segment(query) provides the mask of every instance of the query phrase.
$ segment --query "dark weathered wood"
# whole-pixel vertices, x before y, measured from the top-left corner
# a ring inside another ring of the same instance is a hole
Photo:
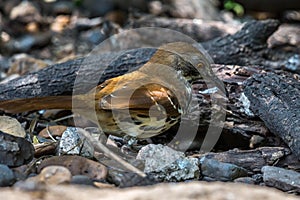
[[[218,77],[224,82],[228,93],[226,120],[223,129],[221,137],[218,143],[218,148],[227,149],[231,147],[238,147],[245,148],[249,147],[250,143],[250,138],[254,135],[258,135],[263,137],[267,136],[269,131],[265,126],[263,122],[256,118],[251,117],[247,114],[240,98],[243,91],[243,82],[252,75],[256,73],[261,73],[262,69],[258,67],[252,66],[222,65],[212,65],[213,69]]]
[[[95,55],[50,66],[37,72],[31,73],[11,81],[5,84],[0,84],[0,101],[15,99],[63,95],[72,93],[73,89],[78,93],[85,93],[99,82],[100,83],[107,79],[124,74],[128,71],[135,70],[143,64],[148,61],[156,50],[147,48],[145,49],[137,49],[121,52]],[[205,43],[204,46],[210,56],[214,59],[215,63],[230,63],[244,65],[255,63],[264,60],[260,51],[266,48],[266,39],[277,29],[278,22],[274,20],[266,21],[253,21],[246,24],[243,29],[234,35],[221,38]],[[80,84],[74,84],[76,78],[80,80]],[[78,73],[85,75],[83,76],[78,76]]]
[[[245,24],[241,30],[235,34],[220,38],[217,38],[209,42],[203,43],[204,48],[207,50],[212,57],[215,63],[222,64],[252,65],[256,65],[257,64],[261,65],[265,63],[265,58],[264,60],[263,54],[265,54],[267,48],[267,44],[266,42],[270,35],[276,30],[279,25],[278,21],[274,20],[267,20],[265,21],[251,21]]]
[[[81,58],[50,66],[37,72],[34,72],[0,85],[0,101],[25,98],[41,97],[63,95],[72,95],[73,89],[80,93],[86,93],[96,85],[91,83],[95,80],[101,83],[110,78],[125,74],[128,71],[132,71],[148,61],[155,51],[155,49],[141,49],[128,51],[124,53],[114,53],[94,55]],[[74,89],[74,83],[76,79],[80,84],[76,84]],[[79,73],[84,75],[78,75]]]
[[[272,132],[281,138],[291,149],[294,154],[300,159],[300,81],[292,77],[292,74],[284,73],[278,75],[274,73],[265,73],[263,74],[257,74],[253,76],[245,82],[245,87],[244,92],[251,103],[250,107],[253,112],[263,120],[265,124],[270,130]]]
[[[261,168],[264,166],[268,165],[272,165],[282,158],[289,154],[289,150],[285,148],[281,147],[262,147],[257,149],[249,150],[240,150],[236,149],[227,151],[226,152],[216,153],[208,153],[204,155],[205,157],[215,159],[219,161],[227,163],[231,163],[244,168],[250,170],[254,172],[260,172]]]
[[[224,82],[229,95],[228,95],[225,124],[221,128],[219,124],[215,125],[223,131],[215,147],[217,150],[228,150],[236,147],[245,149],[250,147],[251,141],[251,136],[256,135],[263,137],[261,138],[271,137],[267,128],[259,118],[255,117],[250,117],[246,114],[245,109],[240,99],[240,97],[243,91],[243,82],[253,74],[262,72],[261,68],[257,67],[230,65],[223,65],[213,64],[212,69],[220,80]],[[202,144],[208,124],[211,124],[210,119],[211,107],[210,102],[205,103],[201,101],[200,112],[193,112],[188,119],[183,118],[180,125],[186,125],[186,127],[198,126],[198,133],[190,147],[192,149],[198,149]],[[166,134],[151,139],[155,143],[169,143],[164,140],[168,138],[168,134]],[[171,148],[180,149],[184,149],[185,146],[184,139],[176,138],[179,142]],[[263,141],[268,145],[277,145],[272,141]],[[177,129],[171,130],[169,135],[173,136]],[[202,87],[195,83],[194,88]],[[197,101],[198,99],[194,97],[193,100]],[[198,122],[197,117],[201,118]],[[186,138],[188,137],[184,136],[182,137]],[[254,145],[259,145],[259,143]]]

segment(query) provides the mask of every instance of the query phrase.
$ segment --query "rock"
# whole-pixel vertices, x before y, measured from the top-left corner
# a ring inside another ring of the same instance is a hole
[[[61,137],[64,132],[66,131],[67,127],[62,125],[57,125],[53,126],[49,126],[48,128],[44,128],[43,130],[39,132],[39,136],[43,137],[44,138],[50,138],[49,133],[48,135],[48,131],[50,132],[51,136],[55,138],[56,136]]]
[[[96,28],[96,29],[89,30],[85,32],[82,33],[80,37],[83,40],[95,45],[97,45],[105,39],[106,39],[106,37],[102,32],[100,28]]]
[[[268,186],[275,187],[281,190],[285,191],[289,191],[291,190],[300,193],[300,173],[297,172],[292,170],[287,170],[282,168],[270,166],[264,166],[262,169],[263,175],[263,179],[266,185]]]
[[[295,72],[299,74],[300,74],[300,56],[297,54],[295,54],[286,60],[286,61],[284,65],[284,68],[290,71]]]
[[[38,175],[29,177],[24,181],[19,181],[13,186],[16,188],[29,191],[37,191],[41,189],[43,189],[48,185],[57,185],[70,183],[72,178],[72,175],[68,168],[62,166],[52,165],[53,166],[48,166],[44,168],[43,169]]]
[[[157,0],[156,0],[149,2],[148,5],[150,13],[153,14],[157,16],[162,13],[164,12],[162,11],[164,11],[162,2]]]
[[[115,170],[112,169],[109,171],[108,182],[113,184],[119,187],[119,188],[123,188],[137,186],[143,186],[152,185],[158,183],[154,176],[151,174],[150,176],[149,173],[146,177],[142,177],[135,173],[124,171],[122,170],[121,172],[119,169]]]
[[[300,28],[299,24],[295,24],[289,23],[287,24],[281,24],[278,29],[268,40],[268,44],[270,48],[276,48],[282,46],[292,46],[299,47],[300,43],[300,38],[299,36],[300,32]],[[287,36],[288,34],[288,38]]]
[[[25,139],[20,137],[16,137],[5,133],[1,131],[0,132],[0,164],[4,164],[8,166],[15,167],[17,167],[28,163],[33,159],[34,149],[33,145]]]
[[[37,170],[37,172],[39,172],[43,169],[48,166],[55,165],[63,166],[67,168],[71,173],[73,176],[76,175],[84,175],[96,180],[102,180],[106,179],[108,171],[106,167],[100,163],[83,157],[77,156],[72,156],[68,155],[70,156],[54,156],[43,160],[39,166]]]
[[[91,18],[87,18],[81,17],[83,18],[78,18],[75,20],[74,20],[71,22],[76,29],[80,31],[89,30],[87,29],[92,29],[92,28],[101,26],[101,25],[104,21],[102,17],[93,18],[89,19]]]
[[[70,21],[70,17],[68,16],[62,15],[60,15],[56,17],[54,22],[51,25],[51,30],[55,32],[61,32],[69,25]]]
[[[264,182],[263,181],[263,175],[260,173],[256,174],[255,173],[252,177],[255,181],[257,184]]]
[[[30,50],[34,47],[43,47],[47,45],[48,45],[51,40],[52,36],[52,34],[49,30],[48,32],[46,32],[34,35],[25,34],[20,37],[9,41],[4,45],[6,49],[10,52],[26,52]]]
[[[0,116],[0,130],[6,133],[14,136],[19,137],[25,138],[26,134],[25,130],[24,129],[18,121],[14,118],[13,118],[6,116]]]
[[[1,5],[0,6],[3,13],[4,14],[7,16],[9,15],[12,9],[18,5],[21,1],[22,0],[15,0],[5,1],[5,4],[3,0],[0,1],[1,3]]]
[[[206,20],[219,20],[220,18],[218,15],[218,13],[213,1],[201,0],[166,0],[162,1],[165,2],[171,6],[167,9],[173,17],[178,18],[189,18],[194,19],[194,18]]]
[[[157,145],[153,144],[149,144],[141,149],[138,154],[136,158],[145,161],[145,167],[144,171],[147,172],[145,173],[155,171],[155,169],[158,169],[163,168],[168,165],[180,158],[182,158],[185,156],[183,152],[176,151],[166,146],[164,146],[160,144]]]
[[[81,129],[73,127],[69,127],[63,132],[59,145],[58,155],[67,155],[65,154],[72,155],[80,155],[84,157],[89,157],[89,158],[93,157],[94,153],[94,148],[92,144],[86,139],[82,133],[80,133]]]
[[[27,54],[21,53],[23,54],[18,54],[14,56],[13,57],[11,60],[11,66],[8,71],[7,74],[7,75],[18,74],[18,75],[22,75],[26,74],[30,72],[34,72],[44,68],[49,64],[52,64],[50,63],[45,62],[42,60],[34,58]]]
[[[191,179],[195,179],[199,178],[200,172],[199,173],[198,160],[195,158],[189,158],[185,157],[184,153],[176,151],[166,146],[150,144],[142,148],[137,155],[137,159],[144,160],[145,164],[144,173],[150,173],[156,178],[160,180],[169,181],[179,181]]]
[[[5,72],[9,69],[10,65],[9,62],[9,58],[4,56],[0,54],[0,72],[4,73]],[[0,77],[1,78],[0,80],[4,77]]]
[[[94,184],[93,180],[89,177],[84,175],[77,175],[73,176],[71,180],[71,184],[87,185],[93,186]]]
[[[30,2],[28,1],[22,1],[22,2],[11,10],[10,15],[10,19],[13,20],[17,20],[22,22],[27,23],[34,21],[37,21],[41,19],[41,16],[37,7]]]
[[[287,73],[276,74],[271,72],[266,72],[268,73],[256,74],[247,79],[244,83],[244,93],[251,103],[250,106],[251,111],[263,121],[270,131],[283,140],[290,148],[293,153],[300,158],[300,94],[300,81],[293,74]]]
[[[66,167],[60,166],[47,166],[49,167],[45,167],[37,177],[40,182],[44,182],[46,184],[54,184],[56,185],[61,184],[68,183],[70,182],[72,177],[71,173]]]
[[[45,184],[38,181],[37,180],[35,177],[30,177],[32,178],[28,178],[25,180],[17,181],[13,186],[14,189],[25,191],[30,191],[32,192],[37,191],[41,191],[46,189],[46,185]]]
[[[5,165],[1,164],[0,165],[0,187],[2,187],[9,186],[13,184],[15,180],[15,177],[13,171]]]
[[[242,177],[247,176],[247,170],[243,168],[233,164],[220,162],[214,159],[209,159],[203,156],[200,160],[201,168],[201,172],[204,177],[206,177],[210,178],[214,180],[223,181],[231,181],[239,177]]]
[[[188,158],[184,157],[186,158],[180,158],[178,159],[173,163],[169,166],[164,167],[162,170],[158,175],[159,179],[162,179],[166,181],[180,181],[194,179],[198,179],[200,176],[199,164],[198,159],[194,158]]]

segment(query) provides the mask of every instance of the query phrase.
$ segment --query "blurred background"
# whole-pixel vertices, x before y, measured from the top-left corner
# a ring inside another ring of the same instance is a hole
[[[149,26],[169,28],[185,33],[197,41],[201,42],[236,32],[244,22],[253,19],[261,19],[274,18],[278,19],[283,23],[292,23],[297,25],[300,20],[300,0],[294,0],[172,0],[59,0],[0,0],[0,81],[11,75],[17,76],[31,71],[35,71],[52,63],[61,62],[87,54],[96,46],[108,37],[125,29]]]

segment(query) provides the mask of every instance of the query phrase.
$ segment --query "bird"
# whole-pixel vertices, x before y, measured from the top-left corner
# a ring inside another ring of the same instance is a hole
[[[139,139],[146,139],[164,133],[180,121],[181,116],[189,111],[189,107],[192,97],[193,92],[192,85],[197,80],[201,79],[208,83],[212,83],[218,87],[220,91],[224,94],[224,87],[222,82],[214,74],[210,66],[210,61],[204,53],[200,51],[197,45],[184,42],[175,42],[162,45],[158,48],[152,57],[145,64],[135,71],[126,73],[126,74],[108,79],[85,94],[69,96],[59,96],[41,97],[26,99],[8,100],[0,102],[0,109],[8,112],[15,113],[46,109],[70,109],[98,124],[104,133],[117,136],[130,136]]]

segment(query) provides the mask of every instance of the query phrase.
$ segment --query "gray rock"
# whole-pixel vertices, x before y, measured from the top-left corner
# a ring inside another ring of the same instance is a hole
[[[94,184],[93,185],[93,181],[90,177],[83,175],[74,175],[72,178],[70,183],[73,184],[84,185],[88,185],[93,186]]]
[[[198,179],[200,176],[199,163],[197,158],[188,158],[184,157],[186,158],[180,158],[170,165],[163,168],[161,172],[157,174],[159,179],[160,178],[166,181],[179,181],[193,179]]]
[[[164,1],[162,2],[167,2],[171,5],[169,9],[170,14],[175,17],[180,18],[189,18],[193,19],[194,18],[206,20],[219,20],[218,12],[217,11],[213,1],[201,0],[167,0],[169,1]]]
[[[16,167],[29,163],[33,158],[34,152],[34,148],[32,144],[28,141],[25,139],[20,137],[16,137],[12,135],[4,133],[5,132],[0,131],[0,164],[3,164],[12,167]]]
[[[8,50],[8,51],[17,52],[26,52],[30,50],[31,48],[36,47],[41,47],[47,45],[51,41],[52,35],[50,32],[44,32],[46,33],[41,33],[37,35],[32,35],[26,34],[18,38],[10,40],[5,46]]]
[[[64,132],[62,135],[59,145],[58,155],[67,155],[65,154],[72,155],[81,155],[81,156],[90,158],[93,157],[94,153],[94,149],[92,144],[87,140],[81,132],[82,129],[73,127],[68,127]]]
[[[142,148],[137,155],[137,159],[144,160],[145,164],[144,173],[150,173],[159,180],[164,181],[179,181],[191,179],[198,179],[200,174],[198,163],[199,165],[198,159],[194,158],[189,158],[185,157],[184,153],[176,151],[166,146],[150,144]]]
[[[145,170],[144,168],[145,173],[152,172],[158,169],[161,169],[169,165],[175,161],[180,158],[184,158],[185,156],[183,152],[176,151],[171,148],[164,146],[160,144],[157,145],[153,144],[149,144],[142,148],[139,152],[137,156],[137,159],[146,161],[145,162]]]
[[[41,19],[41,15],[38,8],[32,3],[28,1],[22,1],[22,2],[13,8],[10,13],[10,16],[9,16],[11,20],[17,20],[24,23],[28,23],[33,21],[37,21]]]
[[[297,54],[294,55],[287,60],[284,66],[286,69],[294,72],[298,72],[299,74],[300,70],[300,56]]]
[[[200,160],[201,168],[201,172],[204,177],[208,177],[212,179],[212,180],[225,181],[231,181],[237,178],[247,176],[247,170],[243,168],[233,164],[220,162],[214,159],[209,159],[203,156]]]
[[[300,193],[300,173],[297,172],[292,170],[287,170],[282,168],[270,166],[264,166],[262,169],[263,175],[263,179],[266,185],[268,186],[275,187],[281,190],[285,191],[289,191],[291,190]]]
[[[15,181],[15,177],[13,172],[10,168],[5,165],[0,164],[0,187],[3,187],[12,185]]]

